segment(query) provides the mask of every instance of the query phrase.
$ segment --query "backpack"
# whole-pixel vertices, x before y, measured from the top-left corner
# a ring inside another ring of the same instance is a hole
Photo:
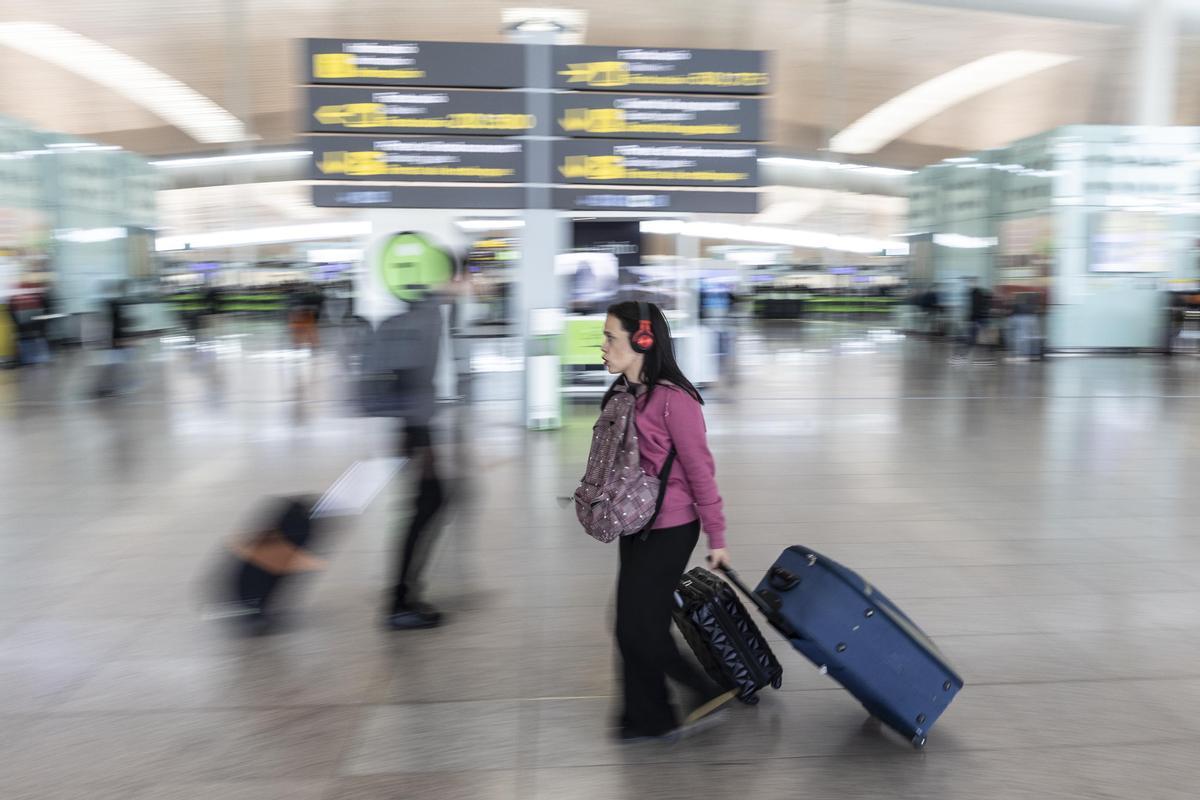
[[[433,414],[435,400],[433,383],[440,342],[440,311],[414,308],[385,320],[375,329],[371,329],[368,323],[359,329],[361,358],[356,389],[359,411],[367,416],[409,417],[422,424]]]
[[[651,477],[642,470],[635,422],[636,400],[627,383],[619,382],[595,424],[585,473],[574,495],[576,514],[585,531],[595,539],[607,543],[625,535],[648,531],[658,514],[676,453],[673,446],[658,477]]]

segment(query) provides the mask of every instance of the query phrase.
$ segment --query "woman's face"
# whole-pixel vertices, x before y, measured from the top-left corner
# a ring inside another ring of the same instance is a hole
[[[608,314],[604,328],[604,341],[601,347],[604,363],[610,374],[632,374],[636,377],[640,377],[644,355],[634,351],[630,341],[630,336],[616,317]]]

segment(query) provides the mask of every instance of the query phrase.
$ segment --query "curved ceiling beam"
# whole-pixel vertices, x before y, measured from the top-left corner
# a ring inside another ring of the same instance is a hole
[[[829,148],[837,152],[858,154],[874,152],[918,125],[966,100],[1000,86],[1035,73],[1075,60],[1074,56],[1032,51],[1004,51],[977,60],[953,69],[900,94],[872,110],[834,136]]]
[[[910,4],[969,11],[976,11],[1067,20],[1073,21],[1115,25],[1131,24],[1136,20],[1144,4],[1143,0],[901,0]],[[1200,22],[1200,6],[1194,3],[1175,0],[1174,6],[1190,29],[1194,30]]]
[[[236,142],[244,137],[244,127],[236,116],[178,80],[141,61],[101,43],[56,25],[34,22],[0,23],[0,43],[65,69],[81,77],[114,90],[202,143]]]

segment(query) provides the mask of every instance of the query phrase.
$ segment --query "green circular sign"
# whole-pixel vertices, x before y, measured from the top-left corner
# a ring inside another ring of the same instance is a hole
[[[413,302],[422,299],[429,289],[449,282],[453,276],[454,268],[453,256],[418,233],[406,232],[393,235],[380,251],[379,262],[379,273],[384,284],[393,295],[402,301]]]

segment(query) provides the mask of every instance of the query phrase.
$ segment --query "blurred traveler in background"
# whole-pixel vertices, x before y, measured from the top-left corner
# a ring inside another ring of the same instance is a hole
[[[317,285],[299,286],[293,293],[289,310],[289,323],[294,347],[315,351],[319,344],[318,326],[325,297]]]
[[[1014,295],[1009,323],[1009,349],[1013,360],[1031,360],[1039,357],[1041,350],[1037,303],[1037,296],[1031,292],[1021,292]]]
[[[218,317],[222,309],[222,292],[213,279],[209,279],[199,294],[199,301],[195,308],[183,312],[188,331],[198,350],[203,341],[213,341],[216,337],[216,328]]]
[[[10,299],[10,307],[16,330],[18,360],[21,365],[30,365],[47,363],[50,359],[49,343],[46,334],[47,311],[42,288],[32,284],[24,284]]]
[[[659,512],[648,531],[620,537],[616,619],[616,638],[623,662],[624,701],[619,738],[627,742],[671,737],[717,718],[714,713],[734,695],[723,691],[681,655],[670,632],[674,592],[704,527],[710,545],[708,561],[715,568],[730,563],[725,546],[723,504],[716,485],[714,461],[707,445],[701,397],[677,365],[667,321],[658,305],[625,301],[610,307],[604,328],[603,361],[609,373],[620,376],[602,400],[602,409],[619,390],[636,394],[636,425],[641,464],[648,475],[661,475],[673,450],[675,454]],[[689,713],[681,724],[670,701],[666,681],[668,676],[690,691]]]
[[[735,296],[730,285],[712,285],[701,289],[700,317],[703,326],[711,330],[715,340],[715,350],[718,362],[718,371],[722,382],[736,383],[733,365],[733,346],[735,331],[733,319]]]
[[[212,339],[216,338],[216,329],[223,302],[221,289],[213,281],[208,284],[204,294],[203,307],[201,312],[204,316],[203,325],[207,330],[207,338]]]
[[[397,432],[399,453],[408,458],[414,486],[411,512],[397,550],[395,578],[386,612],[387,625],[395,630],[435,627],[441,623],[441,613],[420,599],[420,580],[448,499],[439,471],[432,423],[437,408],[435,382],[443,330],[443,286],[429,286],[401,313],[387,319],[365,337],[367,341],[362,363],[359,391],[363,411],[369,415],[396,417],[399,423]]]
[[[102,320],[103,330],[100,341],[97,377],[92,392],[96,398],[109,397],[134,388],[133,353],[134,341],[129,308],[128,283],[123,280],[111,282],[103,304]]]
[[[66,316],[61,310],[59,299],[52,281],[48,280],[41,285],[42,315],[37,320],[40,330],[41,337],[46,344],[48,360],[56,348],[61,345],[63,338],[63,326]]]
[[[959,351],[952,357],[952,361],[957,364],[971,363],[977,346],[982,344],[981,339],[988,330],[992,299],[991,294],[985,289],[979,286],[976,278],[968,278],[966,282],[969,289],[966,299],[966,312],[964,330]],[[990,363],[990,356],[983,363]]]
[[[918,304],[925,316],[925,332],[933,336],[939,336],[945,334],[943,316],[944,308],[942,295],[938,284],[934,284],[918,296]]]

